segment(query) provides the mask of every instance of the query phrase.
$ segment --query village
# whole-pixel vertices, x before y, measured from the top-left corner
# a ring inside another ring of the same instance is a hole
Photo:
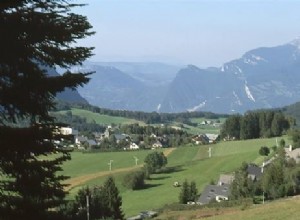
[[[218,134],[208,133],[190,134],[177,127],[169,127],[166,125],[162,124],[158,127],[150,126],[140,126],[136,124],[134,125],[128,125],[124,127],[109,125],[106,128],[104,132],[93,132],[88,135],[81,134],[79,131],[71,127],[61,127],[59,130],[62,135],[73,136],[73,139],[67,141],[63,139],[57,142],[58,146],[72,148],[78,150],[130,150],[151,149],[155,149],[173,147],[177,147],[183,144],[188,144],[203,145],[216,143],[220,138]],[[212,121],[203,121],[200,125],[212,125]],[[218,124],[213,126],[219,126]],[[122,131],[128,131],[127,133]]]

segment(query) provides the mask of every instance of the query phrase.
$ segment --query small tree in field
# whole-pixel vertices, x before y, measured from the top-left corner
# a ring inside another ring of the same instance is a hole
[[[145,180],[145,173],[141,170],[142,171],[138,171],[132,172],[126,175],[123,180],[123,185],[128,188],[133,190],[140,189],[144,187],[145,183],[144,178]]]
[[[167,164],[167,159],[165,155],[161,152],[154,152],[147,155],[144,161],[145,163],[145,168],[149,173],[150,174],[154,173],[159,169],[163,167]]]
[[[182,204],[187,204],[188,200],[189,202],[190,192],[190,188],[189,184],[187,180],[185,180],[182,185],[181,188],[181,190],[179,196],[179,202]]]
[[[270,149],[268,147],[264,146],[262,146],[259,151],[259,154],[263,156],[268,156],[270,152]]]

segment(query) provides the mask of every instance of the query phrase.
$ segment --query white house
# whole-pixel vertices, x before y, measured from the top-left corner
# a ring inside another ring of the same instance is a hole
[[[158,148],[162,148],[163,147],[161,142],[160,141],[156,141],[152,146],[153,149]]]
[[[139,146],[135,143],[131,143],[129,149],[132,150],[138,150],[139,148]]]

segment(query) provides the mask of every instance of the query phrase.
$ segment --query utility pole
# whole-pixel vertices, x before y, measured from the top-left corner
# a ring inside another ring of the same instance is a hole
[[[208,152],[209,153],[209,157],[210,159],[212,155],[211,154],[211,150],[212,150],[210,146]]]
[[[136,167],[138,165],[138,161],[139,159],[135,156],[134,155],[135,163]]]
[[[90,218],[89,213],[89,197],[90,196],[86,195],[86,201],[87,215],[87,220],[91,219]]]
[[[112,164],[113,160],[110,160],[109,164],[108,162],[109,167],[109,171],[111,171],[112,167]]]

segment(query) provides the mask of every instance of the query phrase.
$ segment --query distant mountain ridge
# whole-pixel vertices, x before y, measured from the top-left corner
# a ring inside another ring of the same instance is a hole
[[[173,112],[196,111],[211,111],[217,113],[242,113],[248,110],[267,108],[276,108],[291,104],[300,101],[300,40],[299,38],[289,43],[274,47],[264,47],[255,49],[247,52],[240,58],[226,63],[220,68],[212,67],[214,68],[201,69],[192,65],[182,68],[175,66],[154,63],[99,63],[86,65],[91,69],[95,70],[97,73],[93,75],[90,83],[78,91],[91,104],[107,108],[146,111]],[[151,74],[155,76],[151,78]]]
[[[87,100],[82,97],[78,92],[77,90],[68,89],[68,88],[61,92],[56,95],[57,100],[58,99],[66,102],[73,103],[77,103],[88,104]],[[50,76],[59,76],[59,73],[53,68],[48,68],[47,70],[47,74]]]

